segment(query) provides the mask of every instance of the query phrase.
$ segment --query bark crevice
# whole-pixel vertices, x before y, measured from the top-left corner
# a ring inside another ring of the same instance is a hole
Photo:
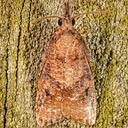
[[[8,33],[7,42],[8,42],[6,46],[6,55],[5,60],[6,64],[5,71],[5,76],[6,80],[5,85],[5,95],[4,108],[3,123],[3,127],[6,128],[7,116],[7,109],[8,111],[7,106],[8,91],[9,78],[8,74],[9,66],[9,49],[8,45],[9,47],[10,35],[10,31],[8,31]],[[8,21],[7,22],[7,29],[10,30],[10,25],[11,17],[10,8],[8,8],[7,17]]]
[[[5,96],[4,109],[5,110],[4,117],[4,128],[6,128],[6,122],[7,118],[6,120],[7,110],[7,97],[8,83],[8,57],[9,55],[8,50],[8,46],[7,44],[6,54],[7,52],[6,57],[6,81],[5,88],[6,92],[5,90]]]
[[[28,31],[30,31],[30,26],[31,16],[31,12],[32,4],[32,0],[30,0],[29,6],[28,19]]]
[[[18,69],[19,65],[19,57],[20,47],[20,43],[22,31],[22,14],[25,3],[25,0],[23,0],[23,1],[20,13],[20,19],[19,30],[18,39],[17,46],[17,50],[16,54],[17,52],[16,59],[16,89],[15,102],[16,100],[17,95],[18,87],[17,89],[18,83],[18,71],[19,67]]]

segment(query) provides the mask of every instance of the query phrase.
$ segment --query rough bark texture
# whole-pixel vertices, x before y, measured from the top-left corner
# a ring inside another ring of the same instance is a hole
[[[37,82],[39,71],[39,65],[43,54],[43,50],[49,39],[51,34],[54,32],[57,25],[57,19],[49,19],[37,22],[37,19],[43,16],[52,15],[62,15],[62,6],[64,1],[58,0],[7,0],[1,0],[0,3],[0,128],[36,128],[40,127],[36,124],[35,115],[35,101],[37,86]],[[100,10],[103,9],[111,11],[106,14],[102,14],[82,16],[77,20],[75,28],[80,32],[89,48],[93,67],[95,76],[95,84],[97,91],[97,119],[94,128],[124,128],[128,127],[128,13],[128,4],[127,0],[104,1],[100,0],[95,1],[95,0],[86,1],[82,0],[70,0],[71,12],[76,13]],[[56,128],[62,127],[75,128],[83,128],[86,126],[70,121],[65,120],[59,123],[54,126],[49,126]]]

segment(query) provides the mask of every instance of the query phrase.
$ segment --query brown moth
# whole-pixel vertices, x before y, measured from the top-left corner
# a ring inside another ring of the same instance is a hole
[[[38,88],[36,100],[36,117],[37,123],[41,126],[45,126],[53,124],[65,119],[70,119],[85,124],[94,125],[96,118],[96,98],[93,73],[90,66],[88,52],[87,48],[82,38],[78,32],[73,28],[75,22],[73,18],[69,14],[69,4],[65,2],[64,7],[64,16],[61,16],[58,22],[60,26],[56,32],[53,35],[50,40],[49,45],[45,50],[42,62],[42,68],[40,77],[38,83]]]

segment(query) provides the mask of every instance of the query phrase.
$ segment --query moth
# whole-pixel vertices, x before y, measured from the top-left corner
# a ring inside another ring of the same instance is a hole
[[[69,13],[69,3],[64,3],[64,15],[59,17],[58,23],[60,27],[57,30],[53,35],[50,40],[49,45],[45,50],[42,61],[41,66],[41,71],[40,76],[38,82],[38,87],[36,101],[36,117],[37,123],[41,126],[47,126],[61,121],[65,119],[73,120],[84,124],[93,125],[96,119],[96,96],[94,82],[94,78],[90,63],[87,46],[81,36],[73,26],[75,23],[74,17],[71,17]]]

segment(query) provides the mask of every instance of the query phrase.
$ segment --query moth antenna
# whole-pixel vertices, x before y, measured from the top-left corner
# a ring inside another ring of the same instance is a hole
[[[105,13],[110,12],[108,11],[93,11],[95,12],[91,11],[93,12],[89,12],[81,13],[77,14],[72,17],[73,18],[79,17],[81,15],[92,14]]]
[[[61,16],[47,16],[45,17],[40,17],[40,18],[36,20],[36,22],[47,19],[52,18],[64,18]]]
[[[63,18],[60,16],[45,16],[47,17],[42,17],[42,19],[55,18]]]

